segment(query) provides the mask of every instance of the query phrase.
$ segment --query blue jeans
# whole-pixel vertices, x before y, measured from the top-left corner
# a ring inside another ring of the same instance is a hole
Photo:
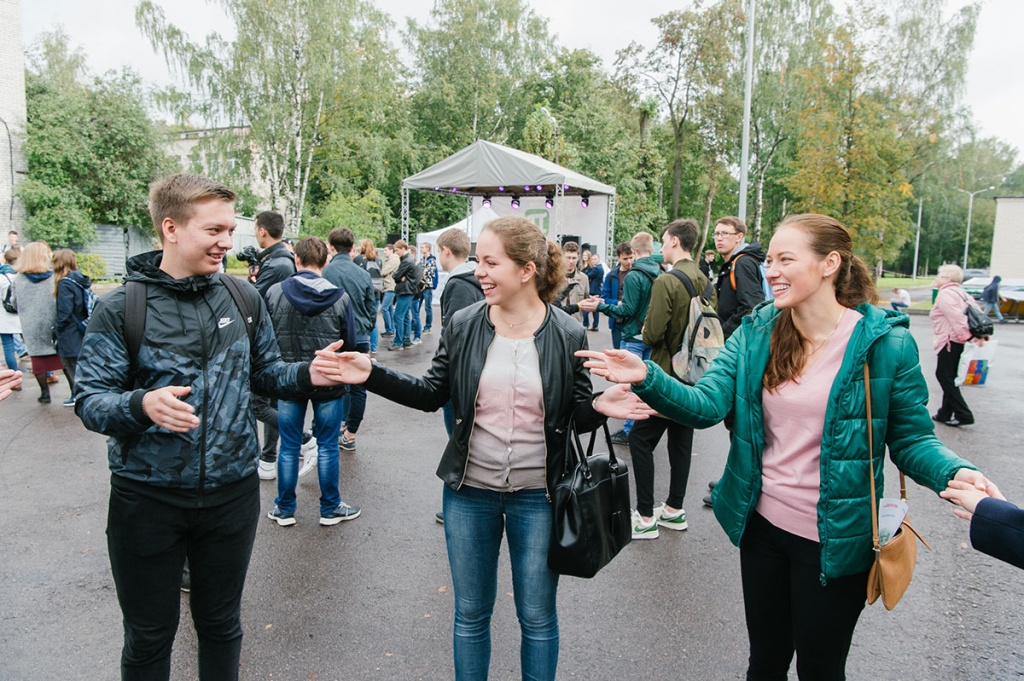
[[[588,311],[582,311],[582,322],[584,327],[589,328],[598,328],[600,313],[596,311],[593,312],[593,322],[594,323],[590,324],[589,319],[590,319]]]
[[[366,389],[361,385],[354,384],[349,386],[343,399],[343,412],[344,416],[342,420],[346,425],[346,429],[353,434],[357,433],[365,412],[366,398]],[[369,342],[364,339],[357,342],[356,352],[363,353],[369,352]]]
[[[379,344],[379,330],[377,324],[377,315],[381,308],[380,301],[378,300],[375,307],[375,311],[373,319],[373,326],[369,338],[369,348],[370,352],[377,352]]]
[[[0,341],[2,344],[5,362],[8,369],[18,370],[18,356],[15,349],[14,334],[0,334]]]
[[[615,323],[611,328],[612,347],[615,349],[620,349],[622,344],[621,333],[621,325]]]
[[[394,341],[395,345],[401,345],[412,342],[411,310],[413,299],[413,295],[397,295],[396,300],[394,317],[395,331]]]
[[[428,289],[422,292],[422,300],[425,307],[425,318],[423,328],[424,331],[428,331],[432,329],[433,314],[432,309],[432,301],[433,289]],[[417,308],[417,316],[418,314],[418,306]]]
[[[651,358],[651,348],[641,341],[631,340],[621,340],[621,349],[625,350],[635,355],[645,361]],[[627,435],[631,432],[634,422],[633,420],[628,420],[624,423],[623,430]]]
[[[458,492],[445,485],[443,492],[443,511],[446,542],[452,576],[455,607],[453,642],[456,681],[479,681],[487,678],[491,653],[491,618],[497,593],[497,568],[502,535],[506,536],[511,564],[515,607],[521,630],[520,654],[523,680],[551,680],[555,678],[559,648],[559,635],[556,606],[558,575],[547,568],[547,556],[552,524],[550,504],[543,489],[514,492],[497,492],[464,486]]]
[[[422,327],[420,312],[422,301],[422,297],[414,297],[411,306],[410,313],[411,335],[413,339],[418,339],[421,337]]]
[[[383,292],[381,308],[385,329],[385,333],[393,334],[396,332],[394,323],[393,314],[395,295],[394,290]]]
[[[985,315],[987,316],[993,312],[996,316],[999,321],[1004,321],[1004,318],[1001,312],[999,305],[994,303],[983,303],[982,308]]]
[[[20,334],[16,334],[14,337],[14,344],[16,353],[20,356],[27,354],[27,349]]]
[[[307,403],[313,402],[313,434],[317,441],[318,455],[317,463],[320,492],[320,512],[322,516],[336,509],[341,503],[339,488],[339,456],[338,439],[344,411],[342,397],[334,400],[319,401],[301,400],[278,400],[280,444],[278,462],[278,495],[274,502],[282,512],[294,513],[296,506],[296,489],[298,474],[298,463]]]

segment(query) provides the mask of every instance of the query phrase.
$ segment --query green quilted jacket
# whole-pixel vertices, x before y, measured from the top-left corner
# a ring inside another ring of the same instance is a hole
[[[919,365],[918,348],[912,336],[906,315],[863,304],[856,308],[863,316],[855,328],[829,397],[822,437],[820,463],[820,495],[817,507],[822,581],[866,571],[872,564],[869,464],[863,365],[868,360],[871,378],[874,436],[876,450],[874,480],[880,497],[883,489],[883,442],[895,465],[914,480],[938,493],[960,468],[976,468],[938,442],[927,407],[928,390]],[[736,416],[726,468],[713,493],[714,513],[731,540],[737,546],[760,497],[764,434],[762,403],[762,377],[768,361],[770,335],[779,312],[770,301],[757,307],[728,341],[725,348],[699,382],[693,388],[678,382],[648,360],[648,375],[642,383],[634,385],[635,392],[659,413],[696,428],[707,428],[723,420],[731,409]]]

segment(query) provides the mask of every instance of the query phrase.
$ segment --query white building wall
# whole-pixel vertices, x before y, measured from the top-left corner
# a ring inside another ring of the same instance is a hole
[[[13,229],[23,234],[25,212],[21,202],[14,197],[15,188],[23,181],[27,173],[27,164],[23,148],[25,132],[26,108],[21,13],[19,0],[0,0],[0,231],[0,237],[6,242],[7,231]],[[22,238],[24,244],[28,239]]]
[[[996,211],[992,247],[990,270],[991,275],[1000,275],[1003,279],[1014,278],[1024,279],[1024,207],[1024,196],[995,197]]]

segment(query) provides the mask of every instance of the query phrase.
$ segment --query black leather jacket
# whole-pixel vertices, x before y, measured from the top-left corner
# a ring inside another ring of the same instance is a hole
[[[437,470],[438,477],[453,489],[459,489],[463,482],[468,461],[468,447],[473,428],[480,377],[495,330],[488,316],[488,303],[481,301],[455,313],[450,323],[444,326],[439,348],[426,375],[415,377],[375,364],[364,386],[368,390],[400,404],[426,411],[435,411],[452,399],[455,425]],[[574,352],[588,347],[586,332],[579,322],[549,304],[544,321],[534,335],[540,366],[544,398],[544,435],[547,449],[546,480],[549,493],[561,476],[565,463],[565,445],[570,417],[574,416],[578,432],[591,431],[601,425],[605,417],[592,408],[593,391],[589,374]]]

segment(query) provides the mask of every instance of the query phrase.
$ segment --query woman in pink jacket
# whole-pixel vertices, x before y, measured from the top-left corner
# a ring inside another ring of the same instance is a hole
[[[934,284],[939,290],[930,315],[933,326],[935,349],[937,356],[936,377],[943,391],[942,405],[932,418],[936,421],[950,426],[957,427],[974,423],[974,417],[955,382],[961,357],[965,343],[972,340],[965,309],[969,305],[978,306],[974,299],[962,288],[963,270],[953,263],[940,266]]]

